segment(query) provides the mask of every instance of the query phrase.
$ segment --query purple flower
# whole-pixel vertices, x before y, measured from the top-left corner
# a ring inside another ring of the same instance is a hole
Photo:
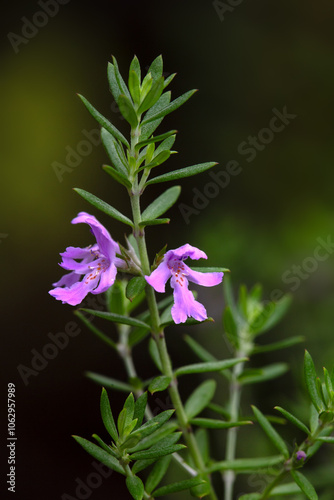
[[[84,212],[80,212],[77,217],[72,220],[72,224],[85,223],[89,225],[96,239],[96,244],[86,248],[74,247],[67,247],[65,252],[61,253],[62,259],[60,266],[71,272],[65,275],[57,282],[53,284],[56,288],[48,292],[56,299],[74,306],[80,304],[89,292],[96,294],[104,292],[114,283],[117,271],[117,267],[123,267],[125,262],[116,257],[116,253],[120,253],[119,245],[112,239],[109,233],[104,227],[95,217]]]
[[[174,304],[171,310],[173,320],[176,324],[183,323],[187,320],[188,316],[200,321],[207,319],[207,313],[205,307],[200,303],[196,301],[192,293],[188,288],[188,280],[204,286],[213,286],[222,282],[223,272],[212,272],[204,273],[192,270],[182,261],[189,257],[196,260],[202,258],[207,259],[207,255],[199,249],[188,244],[186,244],[178,248],[165,253],[163,260],[157,268],[152,272],[150,276],[145,276],[146,281],[158,292],[165,292],[165,285],[168,279],[171,278],[171,287],[173,288]]]
[[[301,460],[305,460],[307,455],[305,455],[307,454],[303,451],[298,450],[296,453],[296,457],[297,461]]]

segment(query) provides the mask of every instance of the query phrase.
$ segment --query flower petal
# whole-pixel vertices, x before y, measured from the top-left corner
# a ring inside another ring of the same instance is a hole
[[[58,300],[62,300],[62,303],[67,303],[73,306],[80,304],[83,300],[96,284],[95,279],[87,281],[87,276],[81,281],[76,283],[70,287],[62,288],[56,288],[48,293]]]
[[[90,292],[93,294],[97,294],[102,293],[108,290],[114,283],[117,272],[117,270],[116,266],[112,263],[111,263],[106,270],[102,271],[100,277],[100,281],[98,285],[95,289]]]
[[[197,284],[208,287],[217,285],[221,283],[223,278],[224,272],[211,272],[205,273],[197,271],[191,269],[186,265],[184,264],[185,271],[189,280]]]
[[[152,275],[148,276],[145,276],[146,281],[158,292],[162,293],[165,292],[165,285],[167,281],[171,275],[171,272],[165,260],[150,274]]]
[[[198,321],[202,321],[207,319],[207,313],[205,308],[200,302],[196,301],[192,293],[188,288],[188,282],[185,277],[182,285],[178,283],[173,275],[171,281],[171,285],[174,290],[174,304],[171,310],[171,312],[173,319],[176,324],[183,323],[187,320],[187,317],[192,317]]]
[[[165,260],[168,261],[172,259],[182,260],[187,258],[189,257],[193,260],[197,260],[201,258],[207,259],[207,255],[204,252],[197,248],[190,245],[190,244],[186,244],[176,249],[170,250],[165,254]]]
[[[74,272],[72,272],[62,276],[62,278],[57,282],[53,283],[53,286],[59,287],[62,286],[70,287],[80,279],[80,275]]]
[[[80,212],[77,217],[72,220],[73,224],[81,223],[85,223],[89,225],[96,239],[98,245],[101,252],[111,260],[115,257],[115,252],[120,253],[119,245],[112,239],[109,233],[105,227],[93,216],[85,212]]]

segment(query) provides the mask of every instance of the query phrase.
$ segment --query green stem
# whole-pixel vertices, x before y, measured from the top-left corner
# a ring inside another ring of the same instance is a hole
[[[157,345],[161,361],[163,374],[171,379],[169,393],[176,412],[177,418],[189,451],[199,472],[203,473],[205,466],[193,432],[187,418],[177,385],[177,380],[175,379],[165,340],[164,332],[160,325],[160,318],[154,291],[152,287],[146,287],[146,295],[151,317],[151,321],[152,335]],[[144,229],[138,225],[141,221],[140,200],[140,194],[137,189],[137,185],[135,184],[131,193],[131,202],[134,225],[134,235],[137,241],[143,272],[146,276],[150,274],[150,267],[146,245]],[[212,488],[211,487],[210,498],[213,500],[218,500]],[[208,482],[210,478],[206,475]]]
[[[233,367],[232,378],[230,385],[230,420],[234,422],[238,420],[241,394],[241,386],[238,381],[238,378],[243,371],[244,363],[239,363]],[[227,434],[225,460],[229,461],[234,459],[236,454],[237,434],[238,428],[236,427],[228,429]],[[233,500],[233,491],[236,475],[233,470],[228,470],[223,474],[224,482],[224,487],[225,495],[224,500]],[[241,351],[235,352],[235,357],[243,357],[246,355]]]

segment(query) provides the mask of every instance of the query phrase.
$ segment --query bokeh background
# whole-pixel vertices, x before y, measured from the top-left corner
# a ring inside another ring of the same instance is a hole
[[[296,0],[242,2],[223,13],[217,1],[111,1],[78,2],[70,0],[61,4],[56,15],[40,16],[42,2],[3,1],[1,19],[1,150],[2,179],[0,240],[2,289],[2,370],[3,396],[8,382],[15,382],[17,399],[17,498],[30,500],[76,498],[77,477],[84,482],[92,471],[92,461],[70,437],[73,433],[88,437],[94,432],[103,434],[98,407],[100,389],[82,375],[86,368],[126,379],[121,362],[84,329],[39,373],[29,376],[25,385],[17,369],[20,364],[31,368],[32,348],[40,352],[49,341],[48,333],[63,332],[66,324],[73,319],[73,308],[61,305],[47,294],[52,282],[60,278],[59,253],[69,245],[86,245],[91,242],[86,228],[71,226],[70,221],[79,211],[90,209],[70,188],[88,189],[128,215],[129,209],[126,195],[99,167],[108,161],[101,145],[92,145],[90,153],[80,154],[72,170],[56,176],[55,162],[72,167],[65,159],[70,150],[77,151],[87,132],[94,134],[98,127],[75,94],[82,93],[124,133],[128,131],[107,88],[106,68],[112,54],[116,56],[124,76],[135,53],[145,69],[158,54],[163,54],[165,74],[177,72],[172,88],[174,98],[192,87],[201,89],[187,104],[167,118],[160,131],[176,128],[179,132],[175,146],[179,152],[163,167],[164,171],[206,161],[218,161],[215,173],[223,172],[231,159],[239,163],[241,172],[209,199],[199,196],[212,179],[207,172],[182,182],[182,202],[193,210],[187,221],[177,205],[169,212],[173,222],[166,228],[149,230],[148,238],[152,255],[167,242],[171,249],[187,241],[207,252],[210,264],[230,267],[234,290],[243,282],[249,286],[262,282],[266,300],[274,289],[293,293],[293,305],[286,319],[268,335],[267,341],[298,334],[305,335],[305,344],[260,358],[258,364],[282,360],[292,363],[290,372],[280,379],[257,387],[244,403],[243,412],[248,414],[250,400],[269,413],[275,404],[296,408],[302,416],[307,406],[302,375],[303,348],[309,348],[319,371],[322,365],[333,366],[334,351],[333,332],[334,287],[333,248],[329,244],[324,261],[313,260],[320,238],[327,242],[334,238],[334,155],[333,134],[334,124],[333,3]],[[229,355],[220,327],[223,304],[222,288],[199,291],[216,325],[190,331],[210,349]],[[260,135],[260,145],[253,160],[245,150],[250,139],[269,126],[274,108],[282,112],[284,108],[294,116],[281,132]],[[123,480],[114,473],[88,496],[93,499],[129,499]],[[184,361],[195,361],[176,329],[166,337],[177,366]],[[250,447],[245,431],[238,452],[240,456],[274,452],[255,428],[250,436],[257,439],[257,448]],[[142,346],[134,352],[142,377],[153,375],[154,369],[147,361]],[[123,240],[124,226],[95,213],[109,228],[115,239]],[[326,447],[317,467],[333,466],[333,453]],[[216,437],[214,451],[216,458],[223,458],[224,439]],[[114,408],[119,410],[125,395],[112,392]],[[331,500],[333,488],[322,489],[322,500]],[[164,189],[147,192],[147,202]],[[191,390],[194,380],[184,383],[185,394]],[[238,493],[257,484],[253,477],[253,485],[242,484]]]

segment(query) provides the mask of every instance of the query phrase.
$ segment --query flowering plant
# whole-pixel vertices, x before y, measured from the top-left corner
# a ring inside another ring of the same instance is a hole
[[[186,336],[185,341],[199,361],[175,369],[168,351],[164,329],[179,324],[194,325],[207,321],[209,336],[211,320],[205,306],[196,300],[196,295],[188,287],[190,282],[207,287],[219,285],[228,269],[207,267],[193,268],[189,261],[207,259],[205,252],[186,242],[174,250],[158,249],[154,263],[150,262],[146,245],[145,227],[169,223],[169,219],[160,217],[178,201],[180,186],[169,187],[143,210],[141,196],[151,185],[177,180],[199,174],[215,166],[215,162],[202,163],[151,177],[151,173],[171,156],[176,134],[175,130],[154,135],[164,117],[184,104],[196,91],[189,91],[172,101],[170,92],[165,90],[175,76],[163,77],[162,57],[156,57],[143,79],[138,58],[131,61],[127,86],[121,75],[115,57],[108,67],[108,77],[111,92],[124,118],[131,127],[129,140],[84,98],[80,96],[88,110],[101,126],[101,138],[112,165],[102,169],[128,192],[133,218],[127,217],[114,207],[85,190],[75,189],[94,208],[125,224],[132,231],[125,239],[125,244],[117,243],[95,216],[82,211],[72,220],[72,224],[87,223],[95,239],[86,248],[68,247],[62,254],[61,267],[69,272],[60,279],[49,293],[56,299],[73,306],[79,305],[88,294],[107,293],[107,311],[81,308],[75,313],[95,335],[113,349],[123,360],[127,381],[91,372],[87,376],[103,386],[100,402],[101,415],[106,431],[104,439],[94,434],[95,443],[78,436],[73,437],[93,457],[123,476],[131,497],[138,500],[169,496],[176,492],[190,492],[193,497],[218,499],[215,476],[221,477],[224,485],[224,500],[233,500],[234,485],[240,474],[263,474],[266,479],[260,490],[242,494],[240,500],[263,500],[301,493],[311,500],[318,498],[315,488],[300,470],[324,443],[333,443],[331,434],[334,428],[334,374],[324,369],[324,383],[317,377],[311,355],[306,351],[304,365],[306,385],[311,402],[309,425],[278,405],[276,410],[306,437],[298,442],[288,445],[273,425],[282,420],[266,415],[253,405],[253,417],[241,415],[240,403],[243,386],[273,379],[287,370],[285,363],[274,363],[259,369],[246,368],[252,355],[282,349],[302,341],[300,336],[267,345],[257,345],[256,338],[274,326],[286,312],[291,301],[289,295],[267,304],[261,300],[261,287],[257,285],[251,290],[241,287],[238,302],[234,300],[229,280],[224,277],[225,309],[222,321],[232,354],[231,359],[222,359],[219,353],[212,354],[191,336]],[[277,454],[264,457],[237,458],[236,453],[237,429],[257,422],[267,436]],[[217,386],[217,377],[202,381],[184,402],[177,380],[182,376],[213,373],[229,381],[229,400],[225,403]],[[158,371],[155,377],[147,381],[140,380],[131,348],[141,342],[147,342],[148,352]],[[154,415],[148,401],[148,395],[167,390],[173,407]],[[209,430],[227,433],[224,457],[213,458],[210,451]],[[106,388],[128,392],[123,408],[115,421]],[[96,317],[114,323],[117,331],[117,340],[94,325],[91,319]],[[183,478],[175,483],[167,474],[172,460],[181,469]],[[173,293],[157,301],[155,292],[164,293],[169,279]]]

